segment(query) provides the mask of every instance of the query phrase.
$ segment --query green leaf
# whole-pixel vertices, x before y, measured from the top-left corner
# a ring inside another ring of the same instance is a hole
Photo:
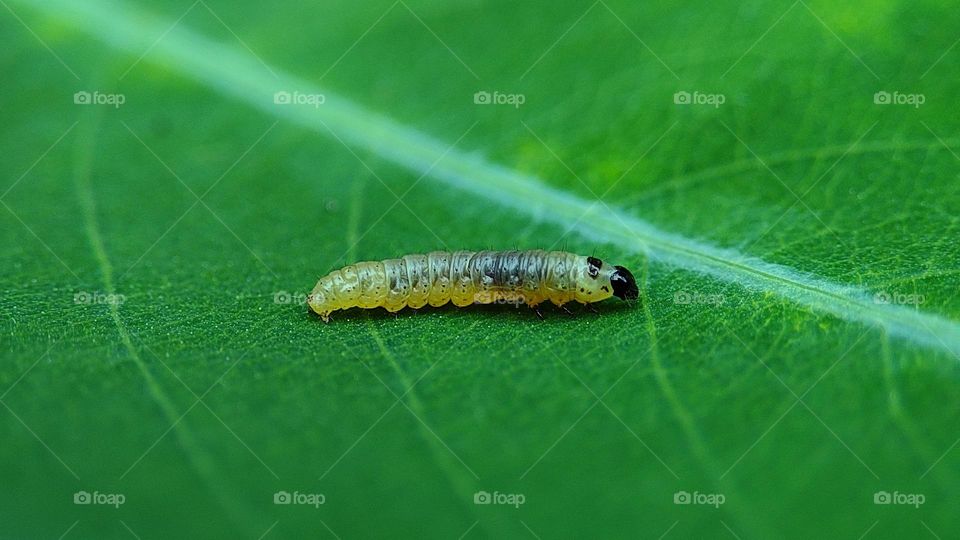
[[[950,537],[958,532],[960,325],[958,222],[957,11],[942,2],[645,5],[610,1],[537,4],[413,1],[271,6],[213,0],[191,4],[17,0],[3,5],[0,102],[4,114],[0,245],[4,363],[0,364],[1,531],[11,537],[197,536],[470,537]],[[641,281],[641,303],[608,302],[576,316],[506,307],[336,313],[328,326],[308,314],[302,298],[322,274],[350,262],[443,249],[562,248],[628,266]]]

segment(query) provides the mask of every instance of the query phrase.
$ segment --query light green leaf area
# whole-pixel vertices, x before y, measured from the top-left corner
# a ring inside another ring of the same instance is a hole
[[[960,306],[958,72],[960,14],[949,2],[710,2],[649,4],[621,1],[534,3],[419,0],[317,3],[44,1],[8,0],[0,10],[1,130],[0,287],[0,537],[412,537],[416,538],[951,537],[960,533],[956,502],[960,468]],[[505,306],[335,313],[330,325],[307,313],[302,297],[322,274],[348,263],[436,249],[563,248],[631,268],[641,284],[641,303],[611,301],[576,315]],[[292,101],[323,93],[323,104],[276,104],[274,92],[290,92]],[[100,100],[123,95],[122,105],[73,103],[81,90]],[[523,104],[474,103],[477,91]],[[277,492],[289,492],[294,504],[274,504]],[[80,491],[89,492],[92,504],[74,504]],[[489,492],[490,504],[474,503],[477,492]]]

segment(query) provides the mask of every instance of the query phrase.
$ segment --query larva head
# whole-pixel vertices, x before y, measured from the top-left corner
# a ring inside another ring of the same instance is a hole
[[[588,303],[597,302],[615,296],[623,300],[636,300],[640,294],[634,276],[624,267],[607,264],[594,257],[586,257],[584,263],[584,269],[578,276],[575,300],[582,303]]]

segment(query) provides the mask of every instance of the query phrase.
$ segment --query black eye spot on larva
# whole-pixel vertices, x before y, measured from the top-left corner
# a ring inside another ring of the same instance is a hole
[[[596,279],[603,264],[601,260],[593,257],[587,257],[588,267],[588,275],[592,278]]]
[[[625,300],[636,300],[640,294],[635,280],[632,274],[625,268],[621,266],[615,266],[615,271],[611,277],[611,284],[613,288],[613,294],[619,298]]]

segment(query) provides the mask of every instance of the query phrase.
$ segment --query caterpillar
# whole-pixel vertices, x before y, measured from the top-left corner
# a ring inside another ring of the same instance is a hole
[[[606,264],[599,259],[561,251],[528,250],[524,251],[436,251],[380,261],[361,262],[333,271],[318,281],[308,298],[308,306],[328,323],[331,312],[356,307],[367,309],[382,307],[393,313],[407,307],[419,309],[427,305],[438,307],[450,302],[459,307],[475,304],[508,303],[525,304],[535,309],[538,304],[548,301],[559,307],[573,300],[585,305],[615,296],[624,300],[637,300],[638,288],[632,274],[625,267]]]

